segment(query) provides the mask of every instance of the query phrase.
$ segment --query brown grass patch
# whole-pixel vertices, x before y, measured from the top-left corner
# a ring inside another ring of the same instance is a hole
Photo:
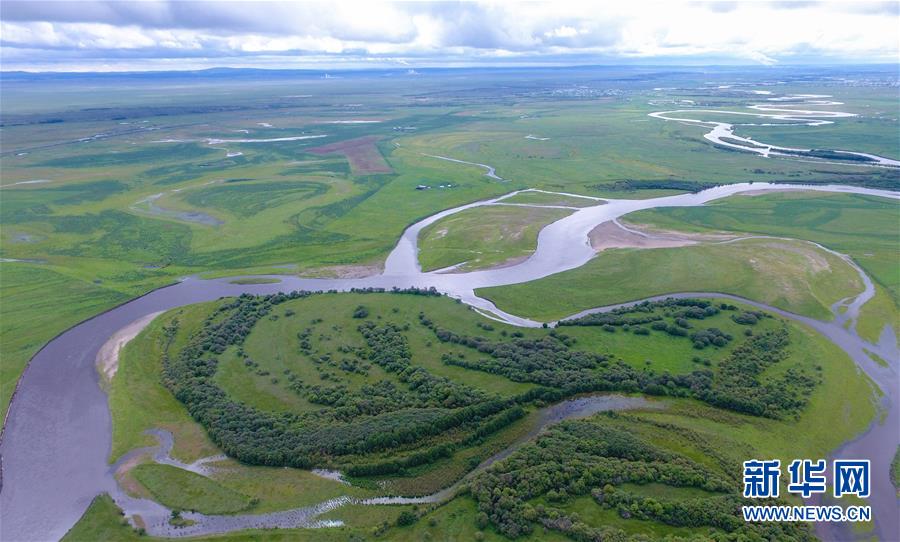
[[[380,139],[376,136],[368,136],[324,145],[307,150],[308,152],[321,155],[340,154],[346,157],[353,174],[359,175],[383,173],[393,173],[392,169],[385,160],[375,144]]]

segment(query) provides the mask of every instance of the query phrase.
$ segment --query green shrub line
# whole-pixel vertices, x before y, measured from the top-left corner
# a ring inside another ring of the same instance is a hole
[[[286,301],[311,296],[312,292],[301,291],[263,296],[242,295],[211,313],[181,352],[170,353],[167,345],[163,359],[164,383],[225,453],[247,464],[300,467],[331,466],[342,457],[388,451],[393,455],[371,462],[345,465],[348,474],[356,477],[399,473],[452,456],[459,448],[475,444],[524,416],[528,405],[542,405],[590,392],[638,392],[651,395],[695,398],[713,405],[743,413],[779,419],[800,413],[819,378],[792,367],[781,376],[759,381],[763,371],[786,358],[789,341],[787,327],[748,334],[715,369],[702,368],[681,375],[636,368],[603,355],[573,349],[576,340],[554,329],[536,340],[515,332],[500,342],[458,334],[440,327],[420,311],[419,323],[433,332],[438,341],[459,345],[475,352],[478,359],[467,358],[466,353],[442,354],[443,364],[500,375],[516,382],[538,384],[535,388],[513,397],[502,398],[437,375],[414,363],[405,332],[409,325],[368,321],[368,311],[362,304],[353,311],[366,347],[346,349],[357,358],[341,361],[348,371],[365,371],[369,362],[396,376],[400,383],[384,380],[352,391],[342,384],[330,387],[304,384],[289,370],[285,370],[292,391],[323,408],[312,413],[266,412],[233,399],[214,381],[219,355],[234,346],[250,370],[258,364],[244,354],[242,344],[260,318],[269,316],[274,306]],[[713,327],[694,331],[691,322],[738,308],[727,304],[713,305],[707,301],[669,299],[571,321],[565,325],[605,325],[619,329],[648,330],[635,322],[665,325],[665,333],[693,341],[695,348],[722,345],[733,338]],[[732,319],[751,328],[764,314],[739,312]],[[440,296],[434,289],[393,289],[394,294]],[[299,351],[309,354],[309,329],[297,334]],[[173,337],[178,325],[174,320],[167,332]],[[366,289],[356,293],[386,293],[380,289]]]

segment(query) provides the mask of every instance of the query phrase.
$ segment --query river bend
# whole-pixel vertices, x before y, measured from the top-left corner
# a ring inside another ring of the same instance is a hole
[[[701,192],[643,200],[607,200],[601,205],[582,208],[540,230],[536,251],[526,260],[511,267],[462,273],[425,273],[418,267],[417,238],[422,228],[452,213],[504,199],[496,198],[440,212],[407,228],[387,259],[383,274],[359,279],[313,279],[283,276],[278,284],[233,285],[228,279],[200,280],[193,277],[149,293],[81,323],[54,338],[35,355],[20,380],[8,414],[0,447],[3,472],[0,496],[0,522],[3,540],[58,540],[79,519],[95,496],[104,492],[121,496],[107,460],[111,449],[111,419],[106,395],[100,386],[95,361],[98,351],[116,331],[151,313],[241,293],[266,294],[295,290],[348,290],[352,288],[433,287],[472,306],[484,315],[522,326],[537,326],[541,323],[502,312],[490,302],[475,295],[476,288],[526,282],[583,265],[595,256],[587,235],[597,225],[637,210],[681,206],[694,206],[742,192],[790,188],[874,195],[898,199],[900,193],[838,185],[817,186],[746,183],[715,187]],[[893,334],[886,329],[884,339],[877,345],[868,343],[836,322],[821,322],[747,300],[741,300],[813,327],[841,347],[883,390],[884,421],[875,421],[868,432],[843,446],[834,455],[872,457],[876,487],[891,488],[885,468],[898,444],[897,349]],[[318,511],[307,513],[306,509],[275,514],[272,521],[235,522],[234,516],[213,516],[217,533],[255,526],[316,526],[316,516],[345,502],[320,503]],[[897,533],[897,501],[881,494],[872,500],[879,533]],[[876,364],[865,353],[866,349],[876,353],[891,364],[886,368]],[[687,293],[682,295],[730,297],[722,294]],[[119,502],[127,508],[145,506],[140,503]],[[857,306],[852,300],[843,300],[844,305]]]

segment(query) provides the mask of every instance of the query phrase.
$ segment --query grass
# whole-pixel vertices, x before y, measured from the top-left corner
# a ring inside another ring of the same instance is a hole
[[[546,225],[569,215],[570,211],[561,209],[507,206],[485,206],[466,210],[442,219],[427,227],[420,233],[419,252],[419,261],[424,272],[460,264],[460,269],[471,270],[491,267],[518,260],[532,254],[536,248],[538,232]]]
[[[101,540],[112,542],[132,542],[146,539],[128,524],[121,511],[109,495],[105,493],[94,498],[83,516],[65,535],[62,540],[66,542],[94,542]]]
[[[268,209],[284,205],[293,199],[303,200],[322,195],[330,189],[325,182],[284,181],[270,182],[235,182],[212,185],[187,192],[183,200],[196,207],[216,209],[242,217],[249,217],[260,213]]]
[[[491,300],[500,308],[508,312],[541,320],[554,320],[588,308],[607,305],[666,293],[713,291],[741,296],[814,318],[831,319],[830,304],[863,289],[857,274],[846,262],[807,243],[777,240],[744,240],[727,244],[708,244],[674,248],[644,249],[620,249],[605,251],[582,267],[523,284],[479,289],[478,294]]]
[[[387,532],[387,539],[399,542],[418,542],[424,540],[430,540],[444,542],[458,542],[478,540],[479,531],[485,542],[505,542],[509,539],[497,533],[490,527],[480,530],[475,523],[474,518],[478,511],[474,501],[469,497],[464,496],[456,499],[426,514],[414,525],[407,527],[396,527]],[[533,541],[562,542],[569,539],[556,532],[538,528],[531,535],[521,537],[520,540]]]
[[[176,440],[171,454],[184,461],[193,461],[202,457],[217,454],[218,450],[199,426],[193,423],[184,406],[171,395],[161,382],[162,358],[167,341],[162,329],[176,318],[180,322],[179,331],[174,340],[174,348],[184,343],[191,332],[199,327],[201,316],[209,310],[207,303],[176,309],[159,316],[120,351],[119,367],[111,383],[109,403],[112,417],[112,449],[109,462],[114,461],[132,449],[155,444],[155,439],[143,432],[149,429],[160,428],[172,432]]]
[[[218,302],[212,302],[175,309],[158,317],[123,349],[118,370],[111,384],[110,403],[113,420],[113,446],[111,462],[133,448],[154,444],[154,439],[144,433],[148,428],[162,428],[174,433],[173,455],[185,462],[220,453],[201,428],[160,382],[161,361],[167,342],[164,327],[177,319],[180,327],[170,347],[180,348]],[[245,344],[247,352],[264,367],[279,375],[275,364],[285,362],[299,374],[305,374],[295,351],[297,329],[309,325],[314,316],[322,314],[324,319],[313,326],[318,332],[312,337],[319,351],[338,354],[336,347],[352,343],[359,320],[351,318],[356,305],[365,304],[373,317],[399,322],[414,321],[421,310],[469,334],[499,333],[499,329],[489,332],[475,326],[484,319],[464,306],[445,298],[424,298],[417,296],[342,294],[324,294],[277,306],[278,319],[263,319]],[[350,487],[312,474],[304,470],[244,466],[230,460],[220,465],[225,468],[211,475],[215,482],[230,490],[258,499],[253,511],[266,512],[310,505],[342,495],[365,497],[378,493],[426,494],[450,485],[470,470],[473,457],[477,462],[499,451],[533,427],[533,418],[527,418],[429,467],[417,469],[399,477],[380,479],[386,489],[378,490]],[[299,412],[320,407],[309,404],[284,386],[287,380],[272,385],[271,375],[261,376],[232,361],[227,354],[220,357],[219,382],[232,394],[258,407]],[[444,365],[440,360],[441,353],[454,347],[427,346],[435,340],[429,330],[415,324],[408,334],[415,361],[433,371],[458,381],[464,381],[493,393],[512,395],[528,390],[532,385],[513,382],[500,377]],[[396,378],[373,367],[371,380]],[[364,379],[353,380],[353,386],[361,386]],[[284,316],[288,310],[296,311],[293,316]]]
[[[811,394],[809,406],[797,419],[773,420],[741,415],[712,408],[696,401],[669,399],[667,409],[623,414],[651,423],[669,423],[665,432],[635,425],[647,437],[703,463],[722,468],[720,455],[788,458],[822,456],[865,428],[876,413],[871,384],[838,348],[803,326],[788,323],[791,335],[790,354],[778,371],[800,366],[809,372],[821,365],[822,383]],[[340,333],[355,322],[350,315],[356,305],[366,305],[372,318],[402,322],[417,315],[419,310],[448,328],[469,334],[492,335],[511,328],[498,324],[493,332],[476,326],[483,320],[465,307],[444,298],[367,294],[325,294],[277,306],[273,314],[278,319],[263,319],[250,335],[258,342],[245,344],[246,349],[287,342],[290,337],[272,341],[279,331],[308,325],[321,309],[329,308],[328,320],[315,324],[315,341],[320,351],[353,335]],[[158,356],[163,324],[177,317],[182,325],[174,340],[178,345],[192,332],[191,320],[200,321],[215,304],[208,303],[170,311],[157,319],[127,346],[112,388],[122,394],[112,404],[114,427],[123,419],[117,408],[130,408],[129,415],[143,414],[144,425],[156,426],[155,419],[170,420],[166,425],[176,432],[176,446],[199,428],[181,409],[171,409],[154,394],[165,391],[158,380]],[[202,482],[238,495],[259,499],[252,511],[260,513],[314,504],[340,495],[371,496],[374,491],[342,485],[301,470],[242,466],[230,460],[220,465],[224,468]],[[425,493],[449,484],[463,474],[472,460],[480,461],[518,439],[533,427],[530,416],[487,439],[483,445],[461,451],[427,469],[412,469],[404,477],[379,479],[386,487],[375,492]],[[391,527],[385,536],[392,540],[420,540],[427,533],[436,540],[470,540],[476,531],[474,502],[464,495],[425,514],[411,527]],[[352,534],[364,534],[383,521],[392,522],[401,509],[354,506],[337,509],[324,517],[346,521],[346,528],[321,530],[286,530],[269,533],[276,539],[319,540],[343,540]],[[654,360],[663,360],[679,346],[661,335],[639,337],[584,327],[561,330],[576,339],[578,348],[594,351],[605,350],[629,361],[629,342],[645,344],[655,352]],[[95,503],[70,536],[86,532],[111,533],[102,539],[116,540],[119,532],[125,541],[132,531],[117,524],[122,520],[109,505],[101,500]],[[631,532],[654,536],[675,532],[660,524],[622,519],[598,507],[595,514],[586,506],[577,510],[584,521],[610,523]],[[178,507],[191,502],[182,487],[190,481],[167,480],[168,502]],[[651,483],[632,489],[661,498],[697,496]],[[416,361],[427,350],[413,325],[408,332]],[[732,333],[728,319],[720,314],[706,319],[703,323]],[[287,360],[288,349],[252,353],[252,357],[261,363],[269,356]],[[667,365],[654,361],[654,370],[686,371],[692,368],[674,361],[678,354]],[[232,540],[254,540],[261,535],[255,530],[216,538]],[[699,354],[717,361],[729,350],[709,347]],[[537,528],[529,540],[555,540],[558,535]],[[763,319],[754,330],[779,324],[775,319]],[[162,490],[141,479],[139,469],[135,474],[154,495]],[[502,540],[489,528],[482,533],[486,540]],[[526,336],[541,336],[547,330],[523,330]],[[130,424],[132,434],[138,434],[141,424]],[[181,455],[189,461],[199,453]],[[121,401],[126,396],[136,403]],[[256,377],[244,375],[245,382]]]
[[[900,158],[900,150],[895,139],[888,138],[872,137],[873,129],[890,131],[896,122],[890,117],[894,107],[889,101],[874,103],[879,109],[866,111],[866,115],[861,118],[849,119],[845,122],[807,128],[801,131],[788,126],[745,126],[738,128],[737,134],[745,137],[749,136],[764,143],[797,148],[805,148],[849,150],[872,153],[895,159]]]
[[[869,350],[864,348],[864,351],[868,357],[883,367],[888,368],[890,367],[889,363],[879,355]]]
[[[354,309],[360,305],[366,306],[375,322],[411,324],[406,334],[411,349],[413,362],[436,375],[446,377],[493,394],[511,396],[529,390],[532,385],[514,382],[502,377],[446,365],[440,361],[443,353],[462,352],[460,346],[438,342],[431,331],[417,323],[419,311],[452,329],[472,335],[498,334],[501,329],[513,329],[499,324],[490,334],[475,325],[484,321],[466,306],[444,298],[397,295],[355,294],[323,294],[280,304],[275,311],[276,319],[267,318],[259,321],[245,341],[244,350],[259,366],[249,370],[232,350],[221,357],[221,367],[217,377],[218,384],[231,395],[250,405],[267,410],[285,410],[300,413],[321,408],[308,402],[290,389],[284,371],[288,368],[304,383],[329,385],[339,380],[351,390],[358,390],[364,385],[386,380],[401,384],[396,374],[388,373],[376,365],[369,367],[367,375],[343,371],[335,367],[325,366],[328,380],[323,380],[323,372],[297,349],[297,333],[307,328],[311,329],[310,341],[316,356],[329,356],[336,362],[348,356],[340,349],[362,347],[365,339],[355,330],[362,320],[353,318]]]
[[[539,422],[537,414],[534,412],[484,439],[482,443],[456,452],[452,457],[439,460],[425,468],[410,469],[403,477],[386,478],[378,481],[388,491],[402,495],[427,495],[449,486],[462,478],[472,470],[473,466],[482,462],[528,436],[532,432]]]
[[[253,513],[266,513],[313,505],[342,496],[349,496],[357,498],[372,497],[376,493],[369,489],[348,486],[322,477],[305,470],[270,467],[250,467],[229,459],[215,464],[223,470],[212,473],[211,478],[218,483],[236,492],[256,498],[258,502],[252,508]]]
[[[255,529],[220,535],[193,537],[193,541],[262,542],[345,542],[356,539],[361,540],[383,539],[400,542],[418,542],[425,540],[440,542],[467,542],[476,539],[476,532],[482,532],[485,542],[502,542],[508,540],[490,529],[479,531],[473,520],[476,510],[474,502],[470,498],[462,497],[427,513],[414,525],[406,527],[390,526],[402,509],[412,508],[407,506],[374,507],[346,506],[323,515],[322,519],[339,519],[346,522],[347,526],[342,527],[315,529]],[[63,542],[133,542],[147,540],[171,540],[143,535],[129,525],[114,502],[106,493],[95,498],[81,519],[63,538]],[[521,539],[528,541],[564,542],[569,539],[551,531],[545,532],[539,529],[534,534]],[[378,524],[386,521],[390,527],[380,537],[373,534],[372,524]]]
[[[622,361],[637,368],[647,368],[657,371],[668,371],[674,374],[682,374],[703,368],[693,360],[697,357],[709,360],[712,366],[717,366],[719,361],[727,357],[741,341],[746,327],[735,323],[728,311],[724,311],[695,323],[696,328],[717,328],[736,338],[723,347],[709,346],[699,351],[694,348],[692,342],[683,338],[674,337],[664,332],[651,331],[647,336],[639,337],[620,329],[611,334],[596,327],[569,326],[560,328],[560,332],[577,339],[577,348],[604,354]],[[777,329],[781,323],[774,319],[763,319],[754,326],[754,333]]]
[[[122,76],[114,81],[12,82],[4,88],[4,165],[0,210],[2,257],[47,260],[52,282],[66,298],[53,300],[59,310],[42,311],[47,289],[34,288],[29,264],[1,264],[0,303],[5,321],[22,321],[24,326],[5,325],[0,348],[3,360],[0,400],[5,411],[16,377],[39,346],[74,322],[187,274],[210,272],[224,275],[294,263],[306,270],[327,266],[380,262],[407,225],[439,210],[527,187],[603,196],[635,198],[673,193],[667,190],[618,191],[615,183],[669,180],[715,182],[786,180],[817,182],[897,183],[893,172],[845,166],[773,160],[718,149],[701,139],[705,129],[649,119],[646,93],[660,83],[658,77],[621,68],[580,68],[558,72],[536,70],[523,80],[521,73],[505,72],[410,79],[358,76],[330,80],[262,79],[257,83],[191,79],[179,84]],[[815,130],[856,145],[888,145],[897,124],[878,112],[893,98],[889,88],[841,88],[842,107],[865,115]],[[343,159],[309,153],[317,144],[335,144],[367,137],[378,139],[377,147],[394,174],[356,175]],[[160,193],[159,205],[176,211],[206,213],[225,222],[213,228],[168,217],[135,216],[134,203]],[[328,133],[324,139],[260,144],[153,143],[161,139],[197,140],[292,136],[302,132]],[[547,95],[546,89],[580,86],[586,80],[613,84],[621,93],[590,98]],[[422,157],[422,152],[491,164],[510,182],[499,183],[484,176],[481,168]],[[713,76],[667,71],[665,77],[681,88],[692,88]],[[864,311],[863,325],[870,337],[886,313],[886,304]],[[323,120],[343,120],[349,117],[391,119],[385,123],[351,126],[318,124]],[[834,93],[835,87],[814,81],[790,85],[793,92]],[[876,277],[890,294],[892,269],[886,259]],[[715,99],[739,109],[747,100],[718,94]],[[311,100],[287,100],[300,86],[316,97]],[[417,184],[449,185],[453,188],[415,191]],[[46,184],[11,185],[35,179],[51,180]],[[523,139],[528,133],[551,139],[542,142]],[[415,131],[394,131],[393,126],[413,126]],[[225,146],[244,155],[226,157]],[[507,100],[512,87],[517,97],[513,105]],[[260,128],[257,122],[270,122],[275,128]],[[410,96],[427,96],[427,105]]]
[[[149,537],[130,526],[121,511],[109,495],[103,494],[94,499],[83,516],[63,537],[63,542],[130,542],[150,540],[172,540],[168,538]],[[347,538],[355,530],[341,529],[295,529],[291,530],[251,530],[221,535],[195,537],[190,540],[214,541],[223,540],[237,542],[277,541],[320,542],[345,542]]]
[[[45,266],[19,263],[0,263],[0,299],[2,303],[0,342],[0,357],[3,361],[0,365],[0,416],[4,417],[18,378],[31,357],[52,337],[79,322],[125,301],[128,295],[94,283],[64,275]]]
[[[169,465],[157,464],[143,464],[133,468],[133,475],[152,495],[155,500],[171,509],[180,510],[191,510],[206,514],[225,514],[238,512],[247,509],[252,504],[249,497],[219,484],[207,477]]]
[[[278,283],[282,281],[276,278],[256,277],[247,277],[245,278],[240,278],[229,281],[229,283],[234,284],[240,284],[244,285],[253,284],[265,284]]]
[[[747,416],[715,409],[693,401],[676,400],[666,410],[641,412],[639,417],[666,423],[724,441],[716,448],[750,456],[754,454],[781,459],[783,464],[799,457],[825,457],[839,445],[863,432],[876,414],[877,406],[872,382],[860,372],[844,352],[811,330],[796,325],[791,335],[791,365],[811,367],[821,365],[822,383],[813,390],[807,407],[796,419],[776,420]],[[711,460],[697,456],[697,460]]]
[[[186,462],[221,453],[209,439],[202,427],[193,420],[185,409],[161,383],[161,358],[167,340],[162,328],[174,320],[179,320],[179,331],[174,337],[172,348],[180,348],[216,302],[175,309],[159,316],[122,350],[118,372],[113,379],[110,394],[110,406],[113,423],[112,461],[134,448],[155,444],[155,439],[143,433],[148,429],[161,428],[172,432],[174,437],[173,456]],[[212,479],[222,487],[257,500],[254,510],[260,513],[306,506],[342,495],[371,496],[370,491],[345,486],[303,470],[244,466],[231,460],[218,465],[225,468],[212,475]]]
[[[609,526],[620,529],[629,535],[642,535],[657,539],[662,539],[667,536],[696,537],[710,536],[711,533],[722,532],[707,528],[674,527],[659,522],[634,518],[624,519],[616,510],[602,507],[588,494],[571,499],[559,508],[569,513],[577,513],[581,520],[594,527]]]
[[[188,273],[234,276],[248,269],[282,273],[275,265],[298,263],[303,270],[324,266],[379,262],[409,223],[442,209],[527,187],[613,197],[638,198],[672,194],[674,190],[616,190],[616,181],[795,181],[885,184],[898,182],[891,171],[759,157],[716,148],[701,138],[706,129],[648,119],[647,92],[661,83],[658,77],[621,68],[535,71],[524,84],[521,74],[475,74],[465,77],[302,79],[253,83],[193,80],[184,87],[125,78],[124,83],[11,84],[4,88],[4,148],[30,154],[4,157],[4,183],[50,178],[53,183],[3,188],[0,213],[3,258],[46,259],[46,264],[0,263],[2,317],[0,395],[5,411],[15,380],[32,354],[56,333],[85,318]],[[669,213],[680,226],[695,220],[690,227],[804,237],[853,256],[877,282],[878,296],[863,308],[859,331],[871,339],[887,321],[898,322],[896,204],[873,197],[770,195],[759,198],[735,198],[697,209],[658,210],[653,220]],[[868,385],[839,350],[804,334],[794,338],[795,358],[823,364],[824,381],[801,420],[771,421],[733,415],[689,401],[673,401],[669,411],[641,414],[708,435],[723,448],[783,457],[821,456],[863,428],[873,413]],[[677,251],[610,251],[588,265],[573,286],[552,283],[564,275],[538,281],[523,300],[508,298],[504,309],[519,303],[535,313],[566,314],[560,306],[584,306],[644,296],[684,284],[718,290],[724,279],[737,293],[754,297],[772,289],[748,266],[705,251],[690,263],[691,247]],[[188,461],[218,451],[159,382],[160,327],[169,318],[182,319],[181,342],[202,306],[164,314],[126,348],[110,396],[114,427],[113,457],[151,442],[142,430],[160,426],[175,433],[175,456]],[[259,500],[260,510],[283,509],[349,489],[300,471],[237,466],[214,483]],[[780,144],[831,146],[891,154],[897,121],[866,115],[810,131],[771,126],[746,133]],[[776,272],[778,303],[818,316],[848,286],[841,273],[795,273],[802,256],[786,250],[787,266],[774,264],[771,250],[758,248],[731,256],[759,257]],[[596,330],[572,329],[581,347],[616,354],[629,362],[678,371],[688,370],[678,343],[652,336],[641,342]],[[473,540],[475,503],[462,497],[429,512],[414,526],[389,529],[386,540]],[[231,158],[204,144],[151,144],[161,138],[235,137],[233,129],[248,129],[247,137],[275,137],[325,129],[311,121],[351,117],[390,118],[384,125],[328,126],[329,139],[271,144],[227,144],[245,155]],[[344,160],[308,154],[319,142],[339,142],[365,136],[380,137],[379,150],[394,174],[355,175]],[[503,394],[515,394],[529,386],[444,365],[425,335],[409,334],[416,361],[434,372]],[[133,540],[137,535],[122,523],[110,498],[100,497],[67,540]],[[251,531],[212,538],[220,540],[346,540],[352,535],[371,537],[369,526],[319,530]],[[128,210],[137,200],[163,192],[158,204],[182,212],[204,212],[225,221],[212,228],[164,217],[135,216]],[[270,402],[270,408],[303,410],[307,405],[288,405],[268,380],[231,366],[232,388],[245,386],[254,400]],[[446,318],[457,330],[488,337],[510,328],[496,323],[492,333],[477,327],[463,307],[417,299],[432,318]],[[893,103],[890,88],[841,87],[842,108],[861,113]],[[338,342],[333,326],[354,326],[343,311],[325,312],[328,321],[315,326],[324,352]],[[346,510],[348,524],[367,525],[395,517],[396,509]],[[494,165],[506,184],[486,179],[481,168],[421,157],[424,152]],[[674,87],[691,88],[720,75],[666,71]],[[417,314],[418,306],[381,306],[369,298],[363,302],[384,319]],[[552,95],[587,81],[584,93],[614,85],[621,93],[584,97]],[[274,367],[290,358],[287,346],[257,344]],[[813,81],[793,84],[785,91],[834,94],[836,87]],[[273,335],[293,339],[282,319],[262,322]],[[283,99],[301,87],[315,97],[294,105]],[[723,107],[743,108],[745,100],[714,94]],[[105,131],[113,136],[81,144],[65,143]],[[559,534],[539,530],[530,539],[560,541]],[[460,468],[456,456],[440,467],[449,474]],[[453,188],[415,191],[417,184],[449,185]],[[134,124],[120,128],[112,118],[121,115]],[[415,132],[393,132],[391,126],[416,126]],[[115,132],[134,129],[143,120],[152,131]],[[524,140],[528,133],[550,138],[546,141]],[[683,277],[666,279],[670,265]],[[500,539],[489,527],[484,540]],[[701,355],[719,357],[728,347]],[[65,123],[42,123],[64,115]],[[277,125],[259,130],[259,120]]]
[[[859,331],[867,340],[878,340],[885,323],[893,323],[895,330],[900,330],[900,275],[897,271],[896,247],[900,245],[900,230],[897,226],[900,215],[900,205],[897,201],[878,197],[847,194],[789,193],[774,193],[752,197],[735,196],[700,207],[692,208],[671,208],[637,212],[626,216],[629,222],[665,229],[696,232],[706,232],[711,230],[782,236],[810,240],[852,257],[876,283],[878,293],[875,298],[864,306],[859,320]]]
[[[816,366],[821,366],[821,383],[810,393],[808,406],[796,417],[777,420],[743,415],[714,408],[692,400],[667,399],[665,408],[641,410],[598,415],[593,419],[619,428],[660,448],[701,464],[704,470],[738,482],[741,475],[741,462],[749,458],[779,458],[784,464],[797,457],[825,457],[840,444],[864,431],[878,411],[870,380],[860,374],[848,356],[815,332],[802,326],[790,324],[790,357],[779,364],[776,371],[783,372],[796,367],[814,371]],[[653,540],[675,535],[712,538],[715,532],[677,529],[657,522],[621,518],[617,511],[602,509],[588,494],[580,497],[574,496],[560,503],[547,501],[542,497],[530,500],[531,505],[542,504],[562,508],[569,512],[576,512],[580,520],[594,526],[609,525],[625,530],[629,534],[642,534]],[[704,498],[713,494],[700,490],[667,486],[662,483],[651,483],[643,485],[625,484],[620,487],[634,493],[662,501]],[[563,471],[581,464],[567,465],[565,461],[550,455],[554,461],[553,467]],[[532,453],[530,465],[541,462],[542,453]],[[501,463],[494,471],[502,479],[505,469]]]

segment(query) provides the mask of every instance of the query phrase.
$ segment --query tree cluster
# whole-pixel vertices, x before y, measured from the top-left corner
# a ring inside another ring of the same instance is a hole
[[[412,364],[411,353],[402,327],[392,324],[378,325],[366,320],[358,329],[366,341],[366,347],[353,352],[366,363],[376,364],[398,377],[399,384],[385,379],[352,392],[345,386],[304,385],[291,370],[285,370],[288,387],[326,408],[316,412],[302,414],[262,411],[231,398],[218,386],[214,377],[218,367],[218,355],[235,345],[249,370],[258,370],[258,363],[243,354],[242,344],[260,318],[272,315],[272,307],[287,300],[312,295],[308,291],[268,296],[242,296],[222,305],[204,321],[204,325],[181,351],[164,356],[164,383],[187,408],[192,417],[202,424],[214,442],[229,455],[249,464],[282,465],[306,468],[316,465],[326,465],[333,457],[412,447],[432,437],[459,429],[457,441],[474,441],[504,427],[525,414],[514,400],[497,398],[477,389],[431,374],[423,368]],[[445,456],[449,448],[437,447],[417,451],[397,461],[394,470],[401,469]],[[301,352],[311,353],[311,327],[298,334]],[[410,289],[395,292],[416,295],[434,295],[431,290]]]
[[[507,537],[514,538],[530,534],[537,524],[559,532],[573,540],[596,542],[646,540],[642,535],[629,535],[613,526],[594,527],[583,522],[578,515],[556,507],[574,497],[590,494],[599,506],[616,510],[624,518],[639,518],[676,526],[709,528],[706,539],[726,541],[761,540],[813,541],[808,526],[787,524],[753,524],[744,522],[740,513],[740,485],[682,454],[661,448],[632,431],[627,423],[617,423],[614,413],[587,420],[565,421],[547,430],[535,441],[475,477],[470,484],[470,492],[480,510],[476,519],[481,529],[490,524]],[[681,500],[643,497],[621,488],[623,484],[645,485],[650,482],[673,487],[696,488],[709,492],[709,497]],[[729,469],[738,469],[738,465],[729,465]]]

